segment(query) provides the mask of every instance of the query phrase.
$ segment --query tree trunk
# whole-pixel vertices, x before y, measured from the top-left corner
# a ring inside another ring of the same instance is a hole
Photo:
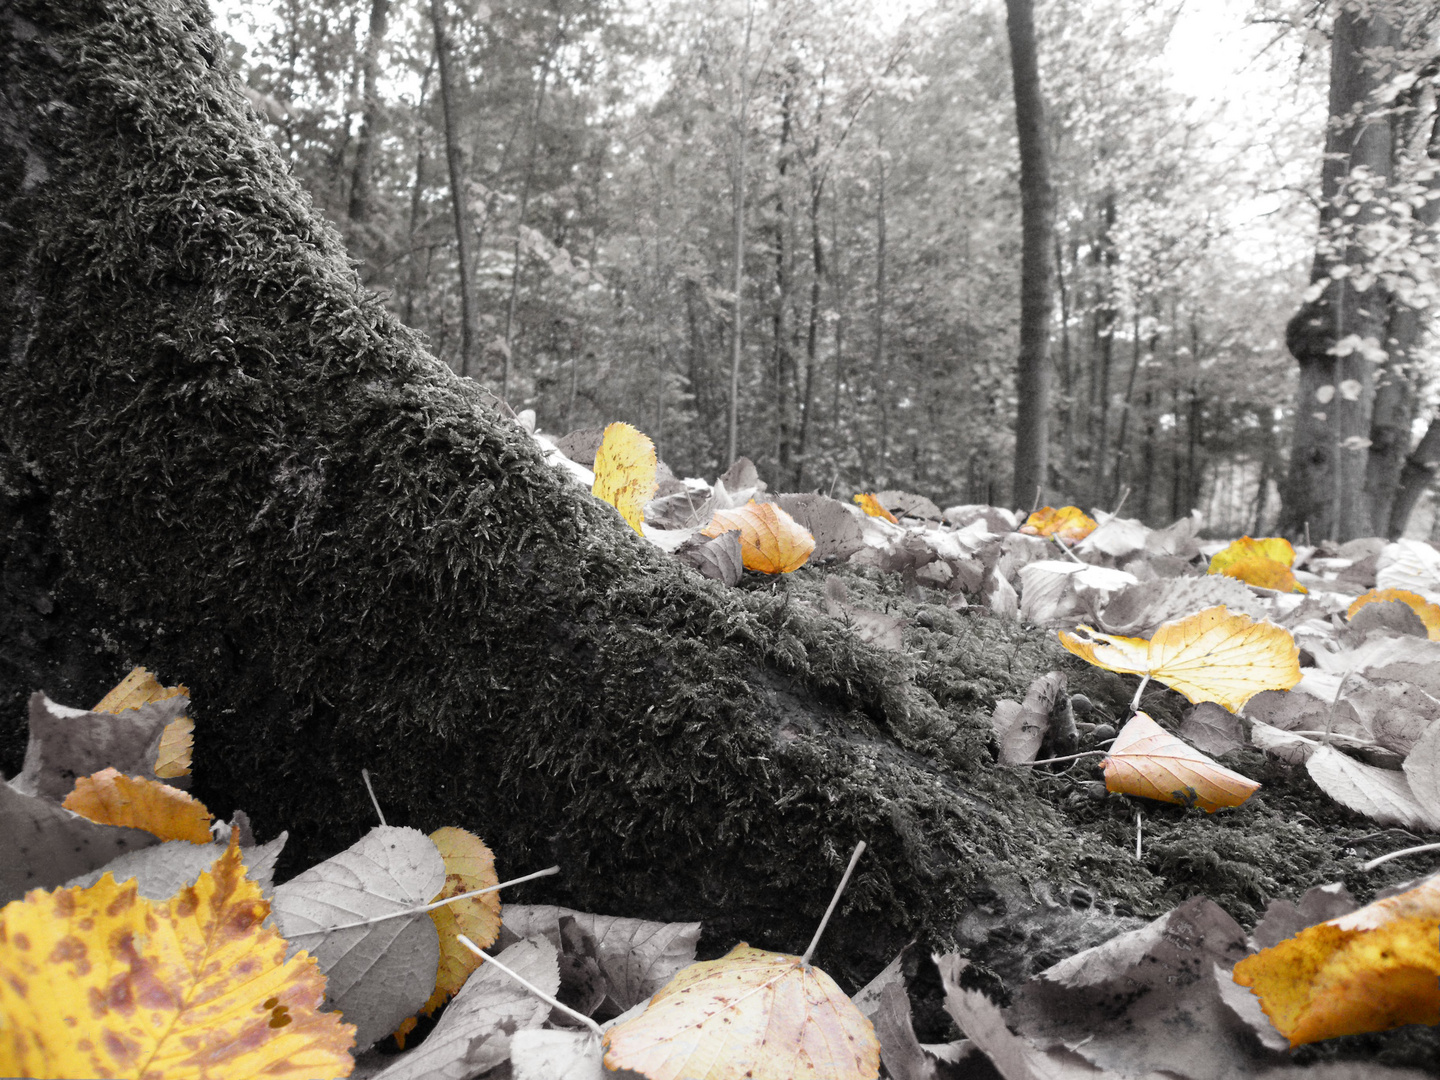
[[[879,131],[880,143],[877,159],[878,173],[876,204],[876,252],[874,357],[872,377],[877,388],[881,420],[879,448],[875,467],[877,471],[871,479],[875,484],[889,484],[888,463],[889,410],[888,359],[886,332],[887,327],[886,312],[888,296],[887,261],[886,178],[882,124]]]
[[[800,425],[794,461],[792,490],[804,491],[806,460],[812,423],[814,399],[814,378],[818,363],[821,300],[826,268],[820,226],[820,215],[824,183],[823,174],[817,174],[812,166],[810,178],[809,222],[810,226],[812,275],[807,320],[806,345],[806,359],[800,405]]]
[[[1358,290],[1354,282],[1367,256],[1358,231],[1378,221],[1386,211],[1372,194],[1356,207],[1347,207],[1349,179],[1360,172],[1382,187],[1393,171],[1390,117],[1373,118],[1374,94],[1387,76],[1379,55],[1398,44],[1398,30],[1380,14],[1347,7],[1336,15],[1331,48],[1329,123],[1322,173],[1320,236],[1310,278],[1320,294],[1303,304],[1287,325],[1286,344],[1300,366],[1290,467],[1282,495],[1281,531],[1296,537],[1308,528],[1311,537],[1344,540],[1374,534],[1365,486],[1374,392],[1373,367],[1367,352],[1384,347],[1387,297],[1378,283]],[[1331,271],[1342,264],[1350,274],[1336,279]]]
[[[1109,443],[1110,381],[1113,364],[1114,331],[1118,315],[1115,305],[1114,268],[1118,260],[1113,234],[1117,213],[1114,192],[1106,192],[1101,201],[1100,216],[1092,259],[1099,270],[1097,277],[1097,302],[1093,320],[1092,365],[1091,393],[1092,397],[1092,423],[1091,452],[1093,456],[1090,502],[1097,507],[1108,501],[1109,485],[1106,466]]]
[[[791,149],[790,144],[792,125],[791,106],[794,68],[786,72],[780,103],[781,123],[777,169],[774,224],[771,232],[773,240],[775,283],[772,317],[772,367],[775,384],[776,456],[778,475],[788,477],[791,466],[790,394],[793,364],[789,339],[790,289],[791,281],[787,243],[789,223],[786,207],[786,186]]]
[[[363,66],[363,111],[352,175],[348,214],[351,222],[364,223],[369,221],[374,149],[380,135],[381,103],[377,87],[379,74],[379,51],[385,35],[390,0],[372,0]]]
[[[1047,484],[1050,371],[1048,349],[1052,303],[1051,270],[1055,199],[1051,182],[1042,93],[1039,75],[1032,0],[1005,0],[1019,144],[1022,233],[1020,338],[1016,383],[1018,404],[1016,417],[1012,506],[1026,507],[1038,494],[1042,502]]]

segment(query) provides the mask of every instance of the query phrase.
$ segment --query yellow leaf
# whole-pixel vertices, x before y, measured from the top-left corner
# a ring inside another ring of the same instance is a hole
[[[1057,509],[1045,506],[1030,514],[1020,532],[1048,538],[1055,535],[1072,544],[1083,539],[1097,528],[1097,523],[1077,507],[1067,506]]]
[[[1284,592],[1308,593],[1307,589],[1298,582],[1291,567],[1294,560],[1294,552],[1289,542],[1282,538],[1253,539],[1242,537],[1212,557],[1208,572],[1234,578],[1256,586]]]
[[[183,685],[166,688],[144,667],[135,667],[117,686],[112,689],[92,711],[115,714],[147,704],[179,696],[189,697],[189,690]],[[194,723],[188,716],[181,716],[165,727],[162,735],[154,771],[157,777],[168,779],[185,776],[190,773]]]
[[[1348,915],[1313,926],[1236,964],[1234,982],[1253,989],[1274,1026],[1295,1046],[1344,1035],[1380,1031],[1407,1024],[1440,1025],[1440,875],[1433,876],[1407,892],[1371,904]]]
[[[656,452],[652,441],[632,426],[617,422],[609,425],[604,432],[601,445],[596,453],[592,494],[615,507],[637,533],[642,533],[643,509],[658,489]]]
[[[1277,561],[1287,567],[1293,566],[1295,555],[1292,545],[1282,537],[1254,539],[1247,536],[1242,536],[1212,557],[1208,573],[1223,573],[1226,567],[1241,561],[1257,557]]]
[[[1063,647],[1091,663],[1111,671],[1151,676],[1195,702],[1214,701],[1233,712],[1261,690],[1290,688],[1299,681],[1298,647],[1289,631],[1268,622],[1257,623],[1242,614],[1231,614],[1222,604],[1160,626],[1149,640],[1098,633],[1088,626],[1079,627],[1074,634],[1059,632]]]
[[[186,840],[199,845],[212,842],[210,827],[212,817],[204,806],[187,793],[165,784],[143,778],[126,776],[111,767],[89,776],[80,778],[62,804],[67,809],[98,823],[142,829],[166,840]]]
[[[752,499],[744,507],[716,511],[710,523],[702,530],[702,534],[712,538],[737,529],[741,535],[742,562],[745,568],[770,574],[791,572],[804,564],[815,549],[814,537],[775,503],[758,503]]]
[[[1118,734],[1102,763],[1108,791],[1189,806],[1198,806],[1211,814],[1222,807],[1239,806],[1261,785],[1222,766],[1162,728],[1144,712],[1137,712]]]
[[[1440,640],[1440,607],[1416,593],[1398,589],[1371,589],[1353,602],[1347,611],[1347,619],[1353,619],[1358,611],[1368,604],[1376,602],[1395,601],[1403,603],[1412,608],[1425,626],[1429,640]]]
[[[302,952],[286,961],[287,941],[263,923],[270,910],[257,885],[246,878],[235,839],[227,850],[199,879],[163,904],[139,897],[135,879],[118,885],[108,872],[92,887],[34,891],[0,910],[0,1076],[145,1078],[149,1080],[244,1080],[261,1076],[274,1080],[349,1076],[355,1028],[318,1009],[326,986],[313,958]]]
[[[872,494],[860,493],[853,496],[853,501],[858,504],[865,513],[869,516],[881,518],[897,525],[899,520]]]
[[[653,1080],[739,1080],[872,1080],[879,1075],[879,1044],[869,1020],[821,969],[801,964],[799,957],[757,950],[742,943],[721,959],[690,964],[653,997],[644,1014],[610,1029],[604,1037],[606,1067],[634,1069]]]

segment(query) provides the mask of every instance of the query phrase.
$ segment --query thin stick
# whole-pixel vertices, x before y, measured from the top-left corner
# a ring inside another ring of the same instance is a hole
[[[1037,484],[1034,502],[1032,506],[1031,514],[1034,514],[1039,507],[1042,493],[1042,486]]]
[[[553,875],[559,873],[558,865],[489,887],[468,892],[434,902],[423,906],[406,908],[367,919],[345,924],[295,932],[294,937],[322,934],[374,924],[396,918],[427,913],[438,908],[466,899],[493,892],[539,878]]]
[[[474,944],[466,935],[457,935],[457,940],[468,949],[524,987],[535,996],[553,1008],[557,1009],[588,1027],[597,1037],[603,1039],[604,1033],[597,1022],[560,1002],[540,989]]]
[[[1440,842],[1431,844],[1421,845],[1395,851],[1368,861],[1360,866],[1360,870],[1368,872],[1385,863],[1394,859],[1414,854],[1437,850],[1440,850]]]
[[[1079,559],[1057,535],[1052,534],[1051,538],[1071,560],[1082,565],[1086,565],[1083,560]]]
[[[1136,835],[1135,856],[1138,862],[1142,857],[1142,816],[1140,810],[1136,810]]]
[[[808,964],[848,882],[853,871],[859,859],[866,847],[866,842],[862,840],[857,843],[846,870],[812,940],[801,958],[801,965]]]
[[[1085,757],[1092,756],[1103,756],[1107,754],[1107,751],[1101,750],[1093,750],[1075,754],[1032,761],[1015,763],[1016,766],[1025,765],[1034,765],[1052,763],[1075,760]]]
[[[1132,701],[1130,710],[1132,714],[1138,712],[1142,693],[1150,680],[1150,676],[1147,672],[1143,676]]]
[[[369,776],[368,769],[362,768],[362,778],[369,794],[382,826],[387,826],[386,820],[373,790]]]
[[[1110,518],[1113,519],[1117,516],[1132,490],[1130,485],[1126,485],[1117,505],[1115,509],[1111,513]]]

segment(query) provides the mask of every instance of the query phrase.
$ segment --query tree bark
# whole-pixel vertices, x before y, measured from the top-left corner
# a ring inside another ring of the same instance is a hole
[[[1020,338],[1016,381],[1017,399],[1012,506],[1025,507],[1047,487],[1050,371],[1048,352],[1052,303],[1051,266],[1054,229],[1054,194],[1051,180],[1035,34],[1032,0],[1006,0],[1007,17],[1020,161],[1022,249]]]
[[[379,51],[385,36],[390,0],[372,0],[363,63],[363,111],[352,175],[348,215],[352,222],[363,223],[369,221],[374,149],[380,135],[381,103],[377,87],[379,74]]]

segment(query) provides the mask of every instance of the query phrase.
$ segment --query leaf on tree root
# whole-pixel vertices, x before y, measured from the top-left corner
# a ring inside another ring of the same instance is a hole
[[[1139,711],[1119,732],[1107,757],[1102,762],[1108,791],[1188,806],[1198,806],[1211,814],[1220,808],[1240,805],[1259,788],[1259,784],[1222,766],[1163,729],[1145,713]]]
[[[1019,531],[1026,534],[1048,538],[1054,536],[1073,544],[1084,539],[1098,527],[1096,522],[1076,506],[1066,506],[1058,509],[1046,506],[1031,513]]]
[[[189,689],[182,685],[166,688],[146,668],[137,666],[95,706],[92,711],[115,714],[174,697],[189,697]],[[190,774],[194,724],[192,718],[181,716],[164,727],[154,767],[154,774],[161,779],[175,779]]]
[[[1405,1024],[1440,1024],[1440,875],[1435,875],[1408,891],[1315,926],[1236,964],[1233,980],[1254,990],[1271,1022],[1296,1046],[1349,1034],[1388,1030]]]
[[[880,518],[894,524],[899,524],[898,519],[883,505],[879,502],[873,494],[865,493],[858,493],[853,496],[853,501],[869,516]]]
[[[446,867],[432,840],[415,829],[379,825],[350,848],[275,888],[272,904],[275,924],[294,947],[310,949],[327,979],[327,1003],[340,1010],[356,1027],[357,1046],[363,1049],[387,1035],[428,1000],[436,985],[440,945],[435,923],[422,909],[445,884]]]
[[[0,911],[0,1068],[0,1075],[39,1077],[112,1076],[240,1080],[261,1075],[278,1080],[349,1076],[354,1029],[334,1014],[318,1012],[326,984],[314,961],[304,953],[286,960],[286,941],[263,924],[269,910],[256,885],[245,878],[238,845],[234,844],[195,883],[161,905],[138,896],[134,881],[119,885],[108,874],[92,887],[33,893]]]
[[[721,959],[691,964],[654,996],[645,1012],[608,1030],[605,1039],[607,1067],[632,1069],[654,1080],[738,1080],[743,1077],[755,1080],[874,1080],[879,1070],[879,1045],[871,1024],[823,970],[801,963],[800,958],[752,948],[742,943]]]
[[[1298,648],[1291,633],[1269,622],[1256,622],[1244,615],[1230,613],[1224,606],[1216,606],[1159,627],[1149,640],[1108,635],[1081,625],[1074,634],[1059,632],[1060,641],[1069,651],[1106,670],[1150,676],[1184,695],[1190,702],[1215,701],[1233,712],[1254,695],[1266,689],[1289,689],[1299,681]]]
[[[656,451],[650,439],[630,425],[616,422],[605,428],[601,444],[595,456],[594,469],[595,477],[592,494],[615,507],[635,531],[643,535],[644,506],[655,494],[658,488]]]
[[[709,538],[731,530],[739,530],[744,568],[770,574],[788,573],[805,564],[815,547],[814,537],[774,503],[758,503],[752,499],[745,506],[730,510],[717,510],[711,521],[701,532]]]
[[[1440,607],[1413,591],[1393,589],[1371,589],[1352,602],[1347,611],[1347,619],[1353,620],[1360,610],[1372,603],[1392,601],[1403,603],[1414,611],[1424,626],[1428,639],[1434,641],[1440,640]]]
[[[187,793],[158,781],[126,776],[111,767],[80,779],[61,805],[97,823],[144,829],[164,840],[186,841],[199,845],[209,844],[212,839],[210,828],[212,816],[204,806]]]

